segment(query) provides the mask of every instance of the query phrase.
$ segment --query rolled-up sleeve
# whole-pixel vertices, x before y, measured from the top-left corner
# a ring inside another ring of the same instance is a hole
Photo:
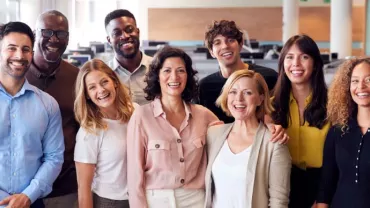
[[[145,145],[147,140],[140,123],[140,114],[134,112],[128,124],[127,139],[127,153],[128,171],[127,173],[128,181],[129,199],[130,207],[135,207],[146,208],[148,207],[146,199],[145,186],[145,169],[146,154]]]
[[[290,183],[291,161],[291,157],[287,146],[285,145],[275,144],[273,153],[271,161],[269,176],[269,193],[270,197],[269,202],[269,207],[274,208],[287,208],[289,203]]]
[[[28,187],[27,187],[21,192],[28,196],[32,203],[37,199],[41,197],[44,197],[49,194],[52,190],[52,186],[55,180],[59,174],[61,170],[63,162],[64,144],[64,140],[62,128],[62,122],[61,115],[58,104],[54,101],[51,106],[49,114],[49,121],[46,132],[43,137],[42,142],[43,154],[42,163],[34,177],[31,181]]]

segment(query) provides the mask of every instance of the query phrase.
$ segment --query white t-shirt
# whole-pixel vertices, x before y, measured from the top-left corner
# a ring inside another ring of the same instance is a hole
[[[123,123],[117,120],[104,119],[108,126],[107,130],[98,130],[96,135],[89,133],[81,127],[77,133],[74,157],[75,162],[95,164],[96,166],[92,186],[92,191],[102,197],[114,200],[128,200],[127,175],[127,158],[126,141],[127,123]]]
[[[234,154],[229,147],[228,141],[226,140],[223,145],[212,166],[212,175],[215,186],[215,192],[213,204],[212,208],[224,208],[228,207],[237,208],[243,208],[247,207],[247,203],[246,199],[247,193],[246,181],[247,177],[247,168],[250,156],[251,146],[250,146],[238,154]]]

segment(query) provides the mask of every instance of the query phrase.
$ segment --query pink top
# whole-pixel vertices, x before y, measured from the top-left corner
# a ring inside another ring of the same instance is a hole
[[[182,123],[179,132],[166,120],[166,115],[162,108],[162,105],[159,99],[155,99],[153,102],[136,108],[128,124],[127,139],[128,180],[129,198],[130,207],[134,207],[147,208],[146,195],[146,190],[157,189],[174,189],[178,188],[193,189],[203,189],[205,185],[204,179],[207,161],[206,151],[204,147],[206,139],[206,133],[209,126],[221,123],[215,115],[205,107],[194,104],[185,104],[186,117]]]

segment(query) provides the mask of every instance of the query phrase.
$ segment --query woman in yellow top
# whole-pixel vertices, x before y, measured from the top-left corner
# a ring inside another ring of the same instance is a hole
[[[273,120],[285,128],[290,139],[288,145],[292,160],[290,201],[289,208],[304,208],[311,207],[315,202],[321,170],[323,157],[323,149],[325,138],[330,126],[326,119],[327,89],[324,79],[323,64],[318,47],[314,41],[309,37],[305,35],[297,35],[290,38],[283,47],[279,61],[279,74],[277,82],[273,92],[274,99],[273,104],[275,111],[272,115]]]

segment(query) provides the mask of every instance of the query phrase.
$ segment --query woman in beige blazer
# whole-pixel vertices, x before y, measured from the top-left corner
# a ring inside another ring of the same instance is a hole
[[[267,84],[261,75],[250,70],[240,70],[233,73],[227,81],[220,96],[216,102],[222,109],[226,113],[236,119],[234,123],[215,126],[209,128],[207,135],[208,164],[205,177],[206,191],[206,197],[205,208],[211,208],[231,207],[236,208],[287,208],[289,200],[291,159],[287,146],[270,142],[271,134],[263,122],[264,115],[269,115],[273,109],[270,102]]]

